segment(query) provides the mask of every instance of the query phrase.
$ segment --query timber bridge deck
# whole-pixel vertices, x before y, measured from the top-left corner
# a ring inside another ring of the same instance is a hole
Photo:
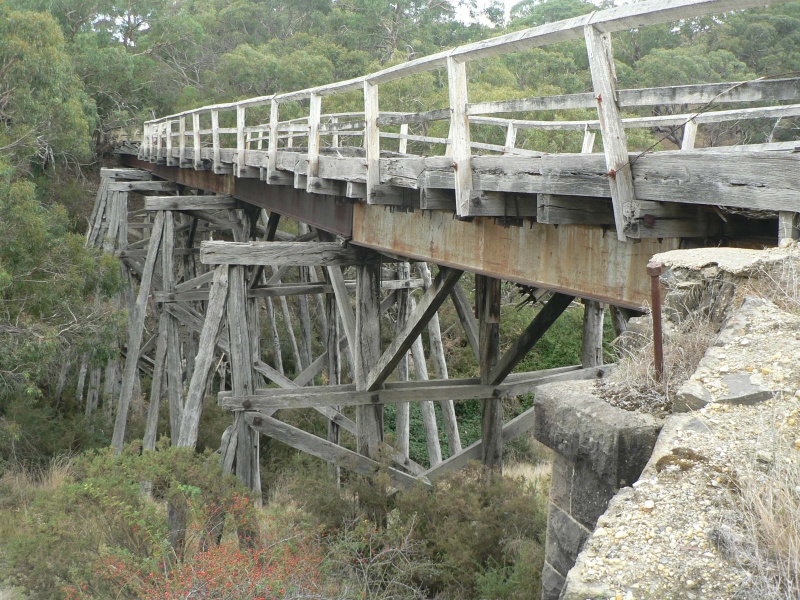
[[[615,306],[617,317],[647,304],[651,284],[644,267],[654,253],[723,239],[735,245],[796,236],[800,194],[798,142],[699,148],[705,126],[745,119],[779,119],[800,116],[800,78],[617,90],[610,34],[648,25],[767,4],[765,0],[654,0],[615,8],[486,40],[322,87],[200,108],[146,122],[141,145],[120,151],[124,169],[105,170],[88,242],[118,253],[139,287],[129,300],[130,332],[118,383],[114,363],[89,375],[89,406],[97,407],[102,377],[104,402],[118,396],[114,445],[121,449],[140,370],[153,376],[145,447],[154,447],[160,399],[168,396],[172,441],[194,447],[202,405],[212,377],[220,378],[220,403],[234,412],[235,422],[222,441],[225,466],[258,491],[258,431],[358,473],[372,473],[383,436],[383,404],[398,404],[397,431],[390,472],[398,486],[432,478],[476,458],[493,467],[500,463],[503,442],[531,427],[530,413],[503,424],[503,399],[529,392],[542,382],[601,374],[602,302]],[[586,40],[594,90],[583,94],[469,103],[467,65],[480,59],[573,39]],[[574,297],[585,302],[584,364],[545,372],[511,373]],[[381,112],[379,87],[430,69],[446,72],[450,106],[421,113]],[[527,329],[502,355],[499,351],[500,279],[530,285],[544,305]],[[478,378],[449,380],[436,311],[451,298],[477,362]],[[523,130],[577,131],[575,153],[549,154],[516,145],[516,135]],[[628,151],[627,128],[674,128],[683,139],[679,150],[640,153]],[[483,440],[462,450],[453,401],[483,399]],[[427,431],[428,465],[409,460],[408,403],[421,401]],[[326,440],[276,418],[277,409],[313,408],[330,421]],[[322,106],[338,96],[363,98],[363,111],[326,114]],[[597,120],[572,121],[544,120],[549,112],[580,108],[597,109]],[[476,273],[475,312],[458,281],[463,270]],[[442,456],[433,402],[439,402],[451,456]],[[676,115],[623,117],[623,111],[666,105]],[[398,324],[390,342],[381,330],[381,315],[391,310]],[[294,373],[282,357],[278,330],[292,346]],[[502,131],[503,144],[476,141],[487,128]],[[447,138],[429,136],[429,126],[439,120],[449,123]],[[305,106],[307,117],[281,121],[281,110]],[[341,429],[356,437],[355,452],[338,443]],[[296,236],[277,228],[287,218],[298,221]],[[428,358],[419,337],[426,330],[430,337]],[[129,191],[146,197],[128,207]],[[593,152],[597,132],[602,136],[602,152]],[[263,319],[272,340],[260,340]],[[429,359],[438,378],[426,380]],[[410,362],[417,380],[408,382]],[[156,325],[146,318],[151,306]]]

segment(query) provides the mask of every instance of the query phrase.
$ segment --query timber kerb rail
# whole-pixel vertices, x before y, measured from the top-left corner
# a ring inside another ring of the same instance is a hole
[[[683,202],[682,197],[671,198],[637,189],[625,132],[627,128],[664,127],[683,128],[683,151],[693,150],[698,125],[733,120],[800,116],[800,104],[623,119],[621,108],[660,105],[791,101],[800,99],[800,79],[759,80],[752,82],[729,82],[633,90],[617,90],[610,34],[643,26],[786,1],[744,0],[656,0],[604,10],[470,44],[397,65],[358,78],[297,91],[202,107],[146,122],[140,159],[203,170],[210,161],[214,173],[232,172],[238,177],[260,177],[269,183],[298,186],[318,195],[336,193],[366,200],[367,204],[403,204],[386,184],[408,177],[390,171],[400,171],[410,142],[444,148],[444,162],[434,163],[446,177],[407,182],[409,188],[429,188],[420,208],[451,208],[450,198],[438,201],[444,188],[454,190],[455,201],[452,208],[460,218],[487,215],[502,203],[490,193],[510,190],[482,187],[478,151],[523,158],[541,157],[543,153],[515,146],[516,134],[522,130],[584,131],[580,152],[591,154],[596,130],[602,134],[607,193],[596,194],[578,188],[576,195],[609,195],[618,239],[665,236],[665,231],[643,231],[643,216],[652,213],[640,200]],[[580,38],[586,40],[593,92],[551,97],[468,103],[467,63],[495,56]],[[446,68],[449,94],[449,107],[420,113],[382,112],[379,107],[379,86],[417,73]],[[598,119],[562,122],[492,117],[488,115],[576,108],[596,108]],[[356,91],[363,92],[363,112],[322,114],[323,97]],[[505,128],[504,144],[472,141],[471,125]],[[408,126],[448,120],[450,129],[446,138],[411,134]],[[308,104],[308,117],[280,121],[280,106],[298,100]],[[380,140],[399,140],[392,164],[386,166]],[[281,156],[296,149],[306,164],[300,173]],[[248,122],[249,110],[269,106],[268,122]],[[790,210],[796,199],[785,202],[756,202],[755,208]],[[325,137],[343,159],[334,169],[323,145]],[[756,150],[795,150],[796,143],[761,144]],[[360,152],[347,155],[344,137],[360,138]],[[235,126],[221,127],[220,115],[235,113]],[[597,166],[588,156],[575,162],[593,172]],[[749,201],[733,199],[731,206],[742,208]],[[382,128],[399,127],[399,132],[382,132]],[[726,205],[717,198],[708,204]],[[304,146],[297,148],[297,139],[306,141]]]

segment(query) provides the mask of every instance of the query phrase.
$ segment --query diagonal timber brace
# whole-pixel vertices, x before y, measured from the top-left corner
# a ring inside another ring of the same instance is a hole
[[[435,279],[432,286],[426,292],[402,329],[381,356],[377,363],[370,371],[367,376],[366,390],[370,391],[378,389],[392,372],[404,354],[410,349],[416,338],[423,330],[449,294],[453,287],[457,283],[463,272],[458,270],[443,267]]]

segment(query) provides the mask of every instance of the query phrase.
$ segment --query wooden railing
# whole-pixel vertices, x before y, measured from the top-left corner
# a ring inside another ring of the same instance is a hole
[[[581,152],[592,152],[596,130],[601,132],[618,238],[626,239],[625,231],[637,214],[625,129],[634,128],[667,127],[683,130],[683,150],[693,149],[699,125],[740,119],[793,117],[800,115],[800,104],[622,119],[621,108],[660,105],[788,101],[800,99],[800,79],[761,80],[617,91],[610,34],[638,27],[728,11],[780,3],[787,0],[654,0],[618,7],[477,42],[397,65],[362,77],[298,91],[203,107],[145,122],[140,159],[165,162],[170,165],[203,169],[204,149],[208,149],[215,173],[230,172],[223,159],[223,150],[233,150],[232,168],[235,175],[244,177],[249,167],[248,151],[264,156],[259,165],[265,172],[267,180],[279,180],[278,152],[295,148],[299,140],[305,141],[308,192],[318,192],[319,161],[323,140],[334,147],[344,147],[343,138],[360,138],[366,169],[366,202],[375,203],[380,177],[381,140],[396,140],[400,156],[407,152],[409,142],[441,148],[452,161],[455,177],[456,213],[463,217],[471,216],[472,156],[477,151],[526,156],[542,153],[516,146],[516,135],[521,130],[565,130],[584,131]],[[586,41],[593,87],[590,93],[469,104],[466,64],[495,56],[580,38]],[[419,73],[443,68],[447,71],[449,107],[420,113],[382,112],[379,106],[380,85]],[[490,115],[594,107],[599,119],[575,121],[546,121],[502,118]],[[322,97],[362,90],[364,111],[323,115]],[[470,125],[499,127],[505,129],[505,143],[499,144],[472,141]],[[446,138],[411,134],[409,125],[448,120],[450,129]],[[299,101],[308,102],[308,117],[280,121],[281,105]],[[248,124],[248,115],[269,105],[269,120]],[[221,114],[236,114],[236,126],[220,127]],[[399,127],[399,133],[381,131],[381,127]],[[787,146],[778,144],[768,148],[781,149]]]

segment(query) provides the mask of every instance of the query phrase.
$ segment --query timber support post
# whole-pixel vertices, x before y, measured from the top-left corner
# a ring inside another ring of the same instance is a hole
[[[475,279],[476,285],[476,305],[480,336],[480,382],[488,385],[491,381],[491,375],[496,363],[499,350],[499,335],[501,296],[501,280],[478,274]],[[483,400],[482,419],[482,462],[486,468],[502,470],[503,430],[503,406],[501,398],[487,398]]]

